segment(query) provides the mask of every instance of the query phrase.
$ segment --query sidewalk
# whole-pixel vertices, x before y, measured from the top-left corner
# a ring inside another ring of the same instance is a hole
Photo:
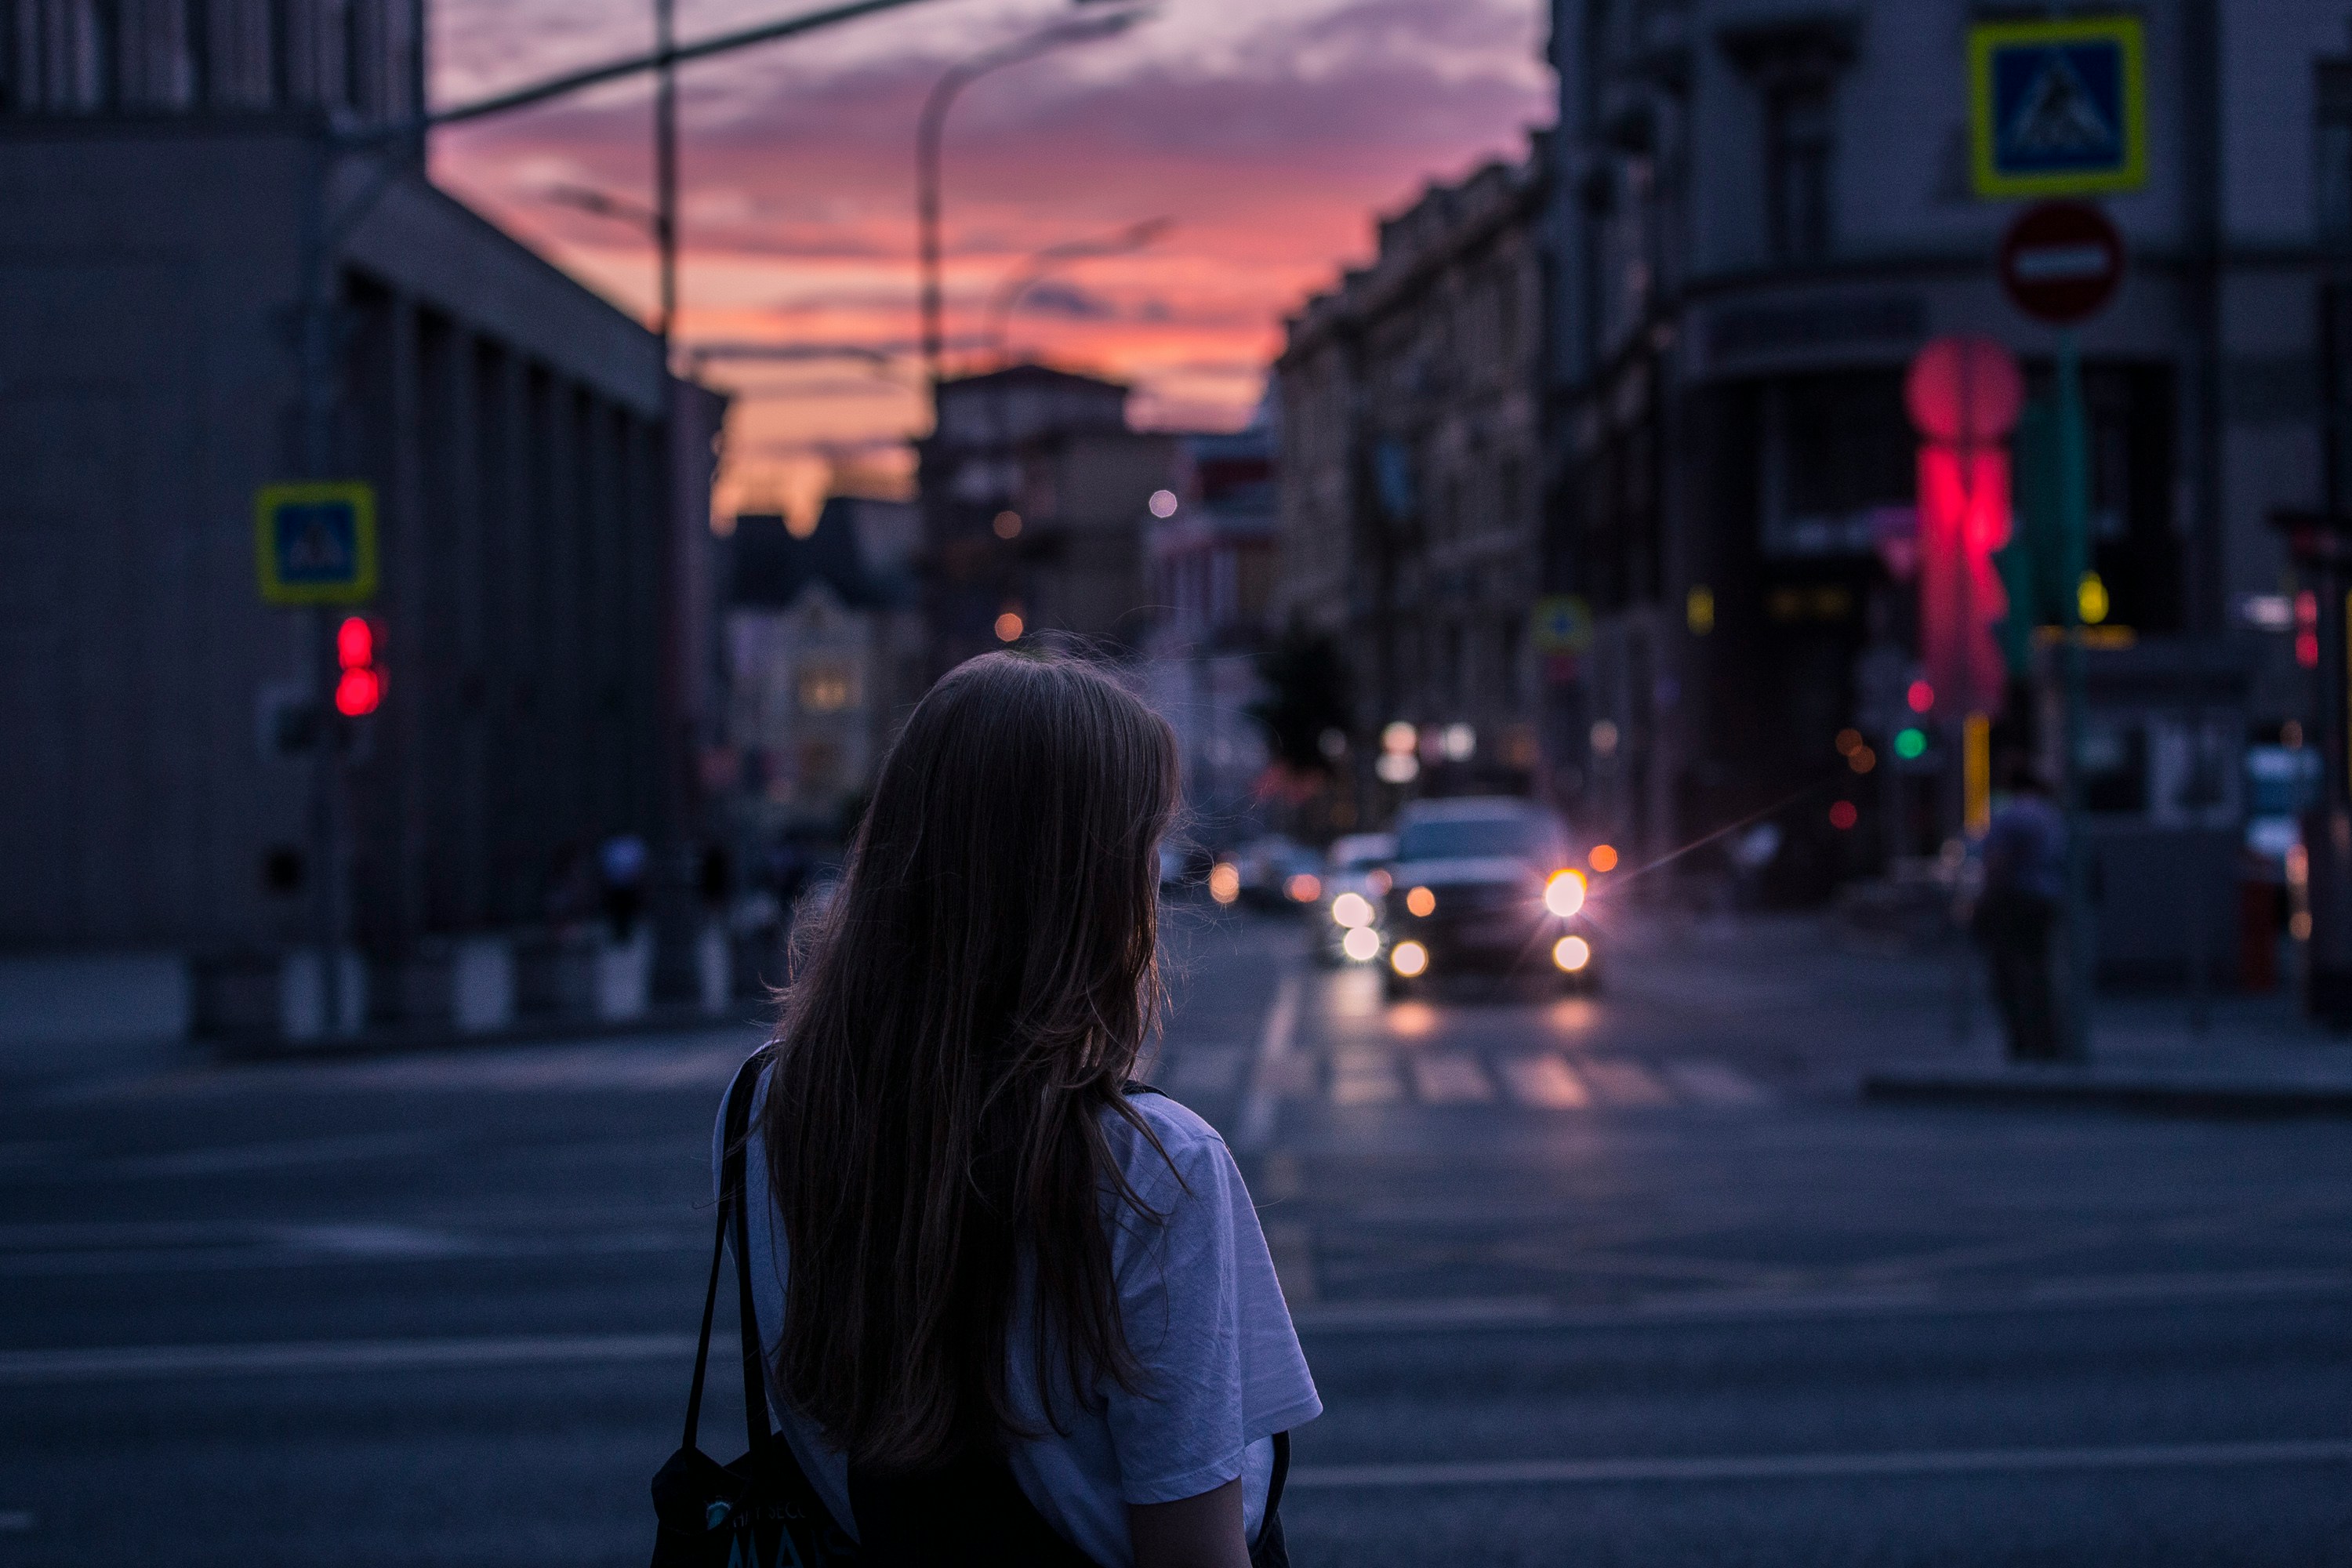
[[[2352,1115],[2352,1041],[2305,1017],[2291,984],[2262,996],[2219,993],[2210,1000],[2203,1031],[2192,1029],[2188,996],[2104,994],[2094,999],[2090,1061],[2076,1065],[2011,1064],[2004,1057],[1999,1019],[1979,957],[1954,943],[1925,947],[1901,934],[1858,928],[1829,913],[1756,913],[1692,917],[1665,910],[1622,912],[1613,993],[1668,998],[1684,1016],[1711,1011],[1723,1036],[1800,1037],[1811,1088],[1830,1098],[1855,1093],[1872,1101],[2101,1106],[2209,1116]]]
[[[2002,1053],[1997,1015],[1985,998],[1984,1025],[1969,1048],[1954,1048],[1940,1059],[1889,1061],[1868,1068],[1860,1079],[1863,1097],[1879,1101],[2095,1106],[2208,1116],[2352,1115],[2352,1043],[2304,1016],[2290,987],[2265,996],[2222,994],[2211,998],[2201,1031],[2193,1026],[2187,996],[2099,995],[2093,1002],[2088,1061],[2064,1064],[2010,1062]]]

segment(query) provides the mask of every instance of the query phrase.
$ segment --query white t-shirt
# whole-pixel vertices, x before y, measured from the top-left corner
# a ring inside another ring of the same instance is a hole
[[[1112,1384],[1092,1402],[1063,1402],[1064,1434],[1053,1431],[1038,1391],[1026,1303],[1016,1303],[1010,1333],[1009,1391],[1024,1425],[1045,1435],[1015,1444],[1006,1457],[1022,1489],[1055,1530],[1106,1568],[1129,1568],[1133,1559],[1125,1506],[1181,1500],[1244,1477],[1245,1527],[1255,1540],[1272,1472],[1272,1435],[1301,1426],[1322,1411],[1247,1191],[1223,1138],[1194,1113],[1162,1095],[1137,1094],[1128,1100],[1166,1148],[1166,1160],[1123,1118],[1106,1110],[1104,1128],[1113,1158],[1145,1205],[1166,1219],[1156,1226],[1118,1203],[1111,1256],[1125,1332],[1143,1374],[1134,1394]],[[764,1076],[755,1096],[747,1162],[748,1215],[756,1314],[772,1355],[782,1331],[787,1247],[771,1195],[758,1114],[768,1087]],[[855,1532],[845,1462],[773,1387],[770,1386],[779,1425],[803,1468],[845,1529]],[[713,1149],[714,1186],[723,1139],[723,1105]]]

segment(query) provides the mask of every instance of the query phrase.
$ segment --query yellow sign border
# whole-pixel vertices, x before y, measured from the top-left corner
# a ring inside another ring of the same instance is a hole
[[[1969,33],[1969,100],[1972,180],[1977,195],[1990,199],[2077,196],[2137,189],[2146,183],[2147,163],[2144,26],[2137,16],[2117,15],[2040,21],[1990,22],[1973,25]],[[1992,60],[1995,51],[2010,46],[2066,44],[2097,41],[2116,42],[2122,57],[2122,103],[2125,159],[2121,168],[2095,174],[2065,173],[2017,175],[2000,174],[1994,162]]]
[[[361,481],[275,483],[260,487],[255,497],[256,562],[260,595],[265,603],[275,605],[298,605],[366,603],[376,595],[379,573],[375,495],[373,485]],[[278,508],[289,504],[314,504],[337,501],[349,503],[353,513],[357,572],[350,584],[290,584],[278,579],[271,521]]]

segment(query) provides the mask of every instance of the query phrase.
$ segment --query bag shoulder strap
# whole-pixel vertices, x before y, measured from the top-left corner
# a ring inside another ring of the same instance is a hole
[[[1289,1433],[1286,1430],[1272,1435],[1273,1465],[1257,1542],[1252,1543],[1253,1551],[1262,1544],[1274,1528],[1277,1511],[1284,1491],[1290,1458]]]
[[[706,1383],[707,1366],[720,1273],[728,1247],[730,1222],[737,1231],[738,1270],[747,1354],[755,1358],[746,1373],[756,1372],[756,1329],[751,1315],[748,1265],[744,1262],[747,1226],[743,1222],[743,1147],[751,1099],[772,1053],[765,1046],[742,1064],[730,1089],[722,1128],[721,1172],[712,1257],[681,1446],[690,1451],[698,1447],[699,1412]],[[765,1425],[766,1409],[763,1390],[756,1405],[755,1447],[760,1446],[758,1433]]]

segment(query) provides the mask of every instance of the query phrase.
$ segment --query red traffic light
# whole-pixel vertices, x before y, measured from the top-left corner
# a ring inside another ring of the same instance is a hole
[[[382,694],[382,679],[374,670],[362,668],[344,670],[336,686],[334,700],[338,711],[347,717],[359,717],[373,712],[380,705]]]
[[[348,717],[364,716],[376,710],[382,700],[383,682],[381,673],[373,668],[376,637],[371,623],[363,616],[351,616],[338,626],[335,637],[337,659],[341,671],[334,690],[336,710]]]
[[[374,635],[372,626],[363,616],[352,616],[341,622],[336,633],[336,648],[339,666],[346,671],[363,668],[373,664]]]

